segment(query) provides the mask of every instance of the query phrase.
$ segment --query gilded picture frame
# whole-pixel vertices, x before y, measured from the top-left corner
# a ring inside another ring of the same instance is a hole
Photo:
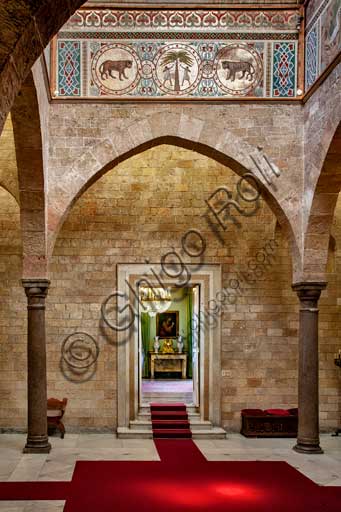
[[[156,318],[156,335],[162,338],[176,338],[179,334],[179,311],[167,311],[163,313],[157,313]]]

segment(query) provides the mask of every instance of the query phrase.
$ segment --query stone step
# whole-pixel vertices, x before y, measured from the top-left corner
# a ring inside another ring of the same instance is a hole
[[[146,414],[150,415],[150,406],[148,405],[149,406],[141,405],[139,409],[139,415],[141,414],[145,415]],[[188,415],[194,414],[198,414],[199,416],[198,408],[195,406],[191,406],[187,405],[186,407]]]
[[[137,419],[144,419],[151,418],[151,414],[150,410],[146,410],[148,411],[140,411],[137,415]],[[193,411],[189,411],[187,408],[187,414],[189,418],[200,418],[200,416],[199,412]]]
[[[152,439],[153,435],[152,430],[140,429],[133,430],[133,429],[126,427],[118,427],[117,430],[117,437],[120,439]]]
[[[223,428],[219,427],[213,427],[210,429],[199,429],[195,428],[195,429],[191,428],[192,434],[192,439],[226,439],[227,435],[226,431]]]
[[[147,430],[142,428],[138,429],[133,429],[125,427],[119,427],[117,430],[117,437],[120,439],[153,439],[153,434],[151,430]],[[196,429],[198,428],[191,429],[193,439],[226,439],[227,434],[225,430],[219,427],[213,427],[209,429]]]
[[[149,413],[143,414],[139,413],[136,418],[136,420],[141,421],[151,421],[151,414]],[[190,421],[201,421],[199,413],[191,413],[187,414],[187,416]]]
[[[179,429],[173,428],[175,429],[154,429],[154,438],[159,439],[165,438],[168,439],[177,439],[190,438],[192,437],[191,430],[189,429]]]
[[[152,425],[151,421],[145,421],[137,419],[138,420],[134,420],[130,421],[130,429],[136,431],[144,430],[149,431],[153,430],[152,429]]]
[[[151,403],[150,405],[151,411],[155,412],[158,411],[163,411],[161,412],[168,411],[186,411],[186,405],[182,403]]]
[[[138,430],[143,430],[152,431],[152,425],[150,417],[145,419],[140,419],[134,420],[130,422],[130,429],[135,431]],[[189,418],[191,430],[199,431],[203,430],[207,431],[214,428],[210,421],[203,421],[197,418],[193,419]]]
[[[169,428],[178,429],[189,429],[190,425],[188,421],[189,420],[154,420],[152,423],[153,429],[171,429]]]

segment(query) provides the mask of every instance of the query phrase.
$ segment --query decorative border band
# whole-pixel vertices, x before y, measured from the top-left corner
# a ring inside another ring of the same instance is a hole
[[[130,39],[142,39],[151,40],[149,39],[181,40],[185,38],[189,40],[196,40],[199,38],[205,40],[266,40],[298,40],[298,33],[260,33],[256,32],[244,33],[227,32],[221,33],[204,33],[176,32],[119,32],[114,34],[111,32],[60,32],[58,35],[58,39],[86,39],[90,40],[97,39],[123,40]]]

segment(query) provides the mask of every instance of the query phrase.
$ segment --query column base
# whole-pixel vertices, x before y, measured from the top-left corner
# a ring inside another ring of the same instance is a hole
[[[26,444],[23,450],[24,455],[25,454],[33,454],[46,453],[50,453],[51,449],[51,445],[48,440],[48,436],[35,436],[33,437],[28,437],[27,440]]]
[[[323,454],[324,452],[322,448],[321,448],[319,444],[306,444],[298,442],[297,443],[293,448],[293,450],[299,453],[306,454]]]

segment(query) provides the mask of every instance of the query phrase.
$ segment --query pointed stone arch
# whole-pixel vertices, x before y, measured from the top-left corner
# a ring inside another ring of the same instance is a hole
[[[308,219],[304,243],[303,268],[304,281],[324,281],[328,257],[328,252],[330,245],[330,238],[331,230],[336,204],[341,187],[341,122],[340,122],[335,130],[328,148],[325,152],[325,158],[320,175],[315,188],[311,207]]]
[[[12,117],[18,174],[20,213],[23,247],[23,277],[44,277],[47,271],[46,240],[44,168],[41,126],[37,95],[32,73],[30,73],[27,78],[14,102],[11,113]]]
[[[161,113],[154,113],[136,122],[127,121],[109,137],[88,149],[63,176],[63,183],[51,189],[49,197],[48,214],[48,226],[49,230],[48,251],[51,256],[55,241],[62,224],[75,201],[97,180],[119,163],[134,155],[161,144],[170,144],[201,153],[229,167],[240,176],[247,172],[253,175],[259,186],[267,203],[288,235],[293,249],[293,261],[294,273],[300,266],[299,240],[300,236],[300,222],[297,222],[297,210],[293,211],[292,198],[297,205],[300,191],[286,179],[275,164],[268,157],[224,127],[214,126],[202,120],[186,114],[179,109],[179,113],[170,113],[166,116]],[[267,181],[265,174],[269,177],[271,166],[273,170],[272,183]]]
[[[83,4],[85,0],[42,0],[38,2],[31,0],[9,0],[0,4],[0,21],[1,25],[0,38],[1,53],[0,58],[0,135],[2,130],[6,117],[11,108],[16,97],[32,66],[52,37],[76,10]]]
[[[339,64],[317,90],[304,106],[304,180],[303,221],[302,228],[303,234],[302,267],[299,279],[303,281],[324,281],[328,253],[329,237],[337,196],[340,190],[338,177],[339,173],[340,133],[341,109],[341,64]]]

